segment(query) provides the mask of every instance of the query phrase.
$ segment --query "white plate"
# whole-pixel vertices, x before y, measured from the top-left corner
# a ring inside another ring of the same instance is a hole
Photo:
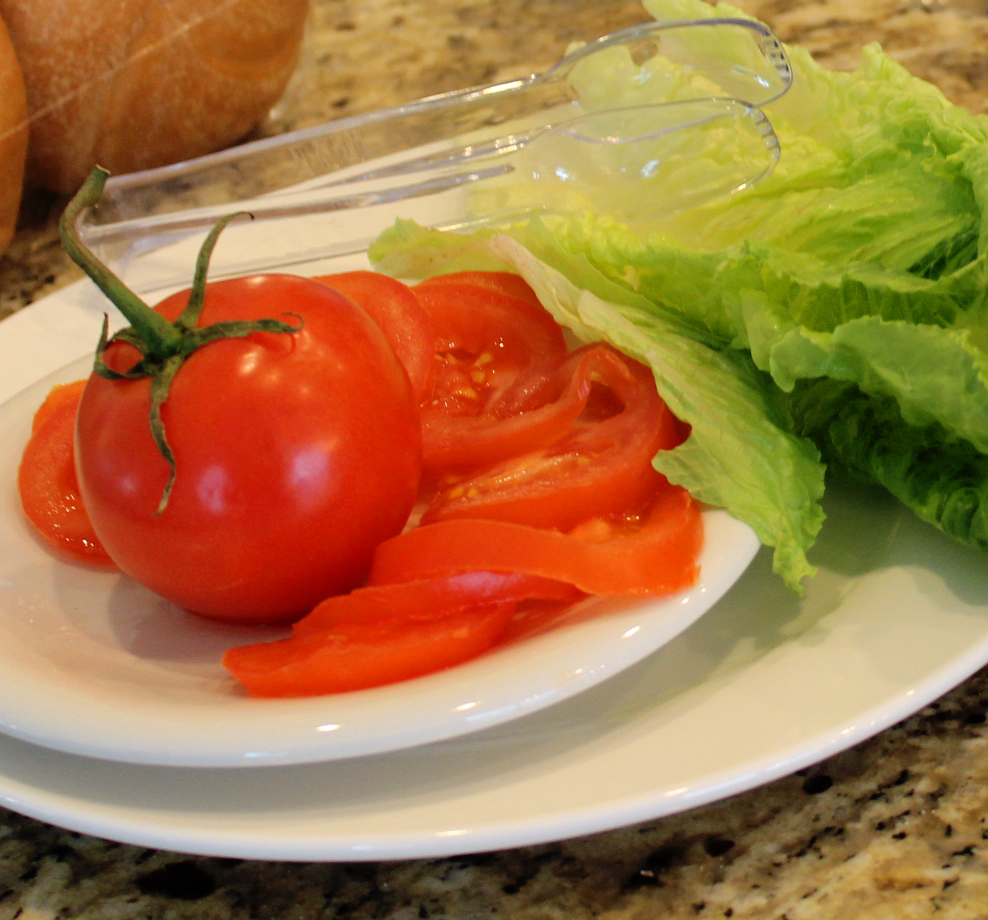
[[[256,858],[349,860],[438,856],[539,842],[598,831],[686,809],[758,785],[835,753],[908,716],[988,662],[988,569],[983,555],[949,542],[886,498],[831,492],[828,520],[814,556],[822,570],[800,602],[771,575],[768,555],[763,552],[730,593],[694,625],[647,659],[587,692],[531,716],[454,740],[383,755],[309,765],[239,769],[195,769],[100,762],[0,736],[0,805],[80,831],[147,846],[210,854]],[[0,393],[8,395],[24,383],[8,364],[40,374],[56,369],[88,348],[96,307],[73,288],[0,323]]]
[[[428,857],[530,844],[598,831],[683,810],[766,782],[849,746],[906,716],[988,661],[988,575],[982,556],[948,544],[889,503],[855,496],[851,502],[829,502],[832,518],[816,557],[826,568],[800,604],[770,576],[768,554],[762,554],[729,595],[689,629],[648,659],[585,693],[524,719],[455,740],[385,755],[320,764],[247,770],[148,767],[88,760],[0,737],[0,805],[76,830],[146,846],[234,857],[312,860],[350,860]]]
[[[18,508],[16,477],[20,453],[29,435],[32,416],[54,383],[78,379],[88,374],[92,359],[84,358],[30,385],[0,407],[0,570],[0,732],[60,750],[131,763],[207,767],[294,764],[377,753],[448,738],[493,726],[565,700],[639,661],[695,621],[737,580],[759,548],[752,531],[720,511],[704,512],[705,540],[696,587],[663,600],[588,599],[568,611],[566,624],[438,674],[362,692],[293,700],[249,699],[219,663],[226,648],[279,637],[288,631],[229,627],[189,615],[124,577],[57,560],[34,536]],[[29,380],[34,364],[28,352],[4,349]],[[60,295],[66,303],[85,296],[88,282]],[[99,333],[96,317],[87,339]]]

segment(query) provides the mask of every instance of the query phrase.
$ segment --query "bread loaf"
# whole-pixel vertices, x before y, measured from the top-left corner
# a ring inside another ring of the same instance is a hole
[[[0,21],[0,252],[7,248],[15,229],[21,197],[28,137],[26,96],[21,71],[7,30]]]
[[[31,119],[27,169],[28,182],[63,193],[74,193],[95,163],[116,174],[168,164],[226,147],[243,138],[259,122],[282,93],[296,63],[308,9],[308,0],[43,0],[0,0],[0,15],[6,21],[23,73]]]

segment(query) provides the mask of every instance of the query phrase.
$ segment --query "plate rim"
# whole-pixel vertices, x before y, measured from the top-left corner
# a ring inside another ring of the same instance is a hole
[[[102,809],[91,802],[42,789],[32,795],[20,781],[10,790],[0,762],[0,804],[24,815],[74,831],[130,844],[204,856],[287,861],[367,861],[441,858],[556,842],[605,832],[651,820],[655,820],[738,795],[784,777],[872,738],[922,709],[988,664],[988,629],[980,641],[905,694],[896,697],[896,705],[878,704],[802,743],[767,753],[748,762],[744,770],[730,769],[709,774],[704,785],[674,798],[659,789],[645,802],[634,798],[617,807],[574,808],[566,816],[546,823],[534,816],[527,821],[504,821],[487,828],[453,836],[405,834],[391,838],[321,838],[314,846],[311,840],[298,841],[287,834],[281,840],[266,828],[261,840],[227,832],[180,829],[181,820],[151,826],[137,809]],[[33,750],[36,757],[53,756],[86,760],[78,755],[55,752],[19,740],[0,737],[0,749],[6,740]],[[275,775],[282,768],[260,768]],[[189,768],[159,768],[180,773]],[[124,764],[128,768],[139,769],[138,765]]]

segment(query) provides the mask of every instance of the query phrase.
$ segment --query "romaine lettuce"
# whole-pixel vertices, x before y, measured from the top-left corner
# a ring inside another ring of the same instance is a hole
[[[369,253],[378,268],[406,279],[471,268],[510,269],[524,276],[546,308],[581,341],[607,341],[653,368],[658,390],[675,414],[693,427],[689,439],[677,449],[660,453],[652,463],[672,481],[687,488],[697,499],[725,509],[751,526],[763,543],[775,547],[774,568],[793,588],[814,571],[806,557],[824,518],[819,502],[823,492],[824,467],[811,441],[795,434],[781,393],[768,376],[756,368],[746,351],[714,347],[701,332],[637,293],[606,278],[582,255],[565,252],[538,219],[528,225],[516,228],[511,237],[487,231],[466,235],[429,230],[409,221],[399,221],[375,242]]]
[[[987,532],[977,496],[988,495],[988,159],[988,118],[965,113],[870,44],[855,73],[828,73],[799,48],[788,49],[795,76],[791,92],[766,107],[780,140],[783,155],[773,175],[750,189],[674,214],[621,223],[605,196],[595,198],[593,212],[549,217],[511,230],[515,245],[484,235],[459,239],[406,224],[383,236],[372,253],[386,269],[409,275],[505,261],[525,274],[549,309],[583,338],[604,338],[652,365],[661,393],[694,429],[686,445],[655,460],[666,475],[752,524],[764,542],[776,546],[776,568],[791,585],[811,570],[804,557],[823,519],[819,507],[823,468],[812,439],[828,460],[883,484],[926,519],[965,541],[985,546]],[[632,61],[603,62],[592,56],[576,79],[596,105],[660,102],[650,92],[682,93],[688,75],[669,62],[667,79],[641,79]],[[659,20],[742,16],[736,8],[693,0],[645,0],[646,9]],[[697,150],[698,161],[716,168],[716,150]],[[512,194],[523,202],[526,186],[520,182]]]

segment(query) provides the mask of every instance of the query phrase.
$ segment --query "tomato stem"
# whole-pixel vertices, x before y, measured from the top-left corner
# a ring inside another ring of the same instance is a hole
[[[101,199],[108,172],[98,166],[93,169],[85,182],[66,208],[60,220],[60,233],[63,246],[70,257],[94,282],[130,323],[143,345],[142,351],[147,359],[162,360],[179,351],[182,336],[180,330],[146,304],[123,283],[81,240],[76,225],[78,217],[83,210],[97,204]]]
[[[246,212],[234,213],[220,220],[212,229],[200,249],[188,302],[174,324],[147,305],[118,278],[81,240],[76,224],[83,210],[96,205],[101,199],[108,172],[97,165],[65,210],[60,221],[61,240],[67,253],[87,274],[131,324],[111,337],[107,336],[108,321],[105,316],[94,364],[94,374],[113,380],[150,378],[151,407],[149,417],[151,433],[160,454],[171,470],[156,515],[165,511],[176,475],[175,459],[167,439],[161,413],[172,381],[188,356],[201,347],[223,339],[245,337],[257,332],[294,333],[301,330],[303,323],[297,313],[298,326],[270,318],[248,321],[219,322],[203,327],[198,326],[206,295],[206,280],[210,258],[220,233],[229,222]],[[124,373],[114,370],[102,359],[106,348],[115,341],[124,341],[139,351],[142,359]]]
[[[205,300],[206,279],[211,255],[221,232],[232,220],[242,216],[254,217],[248,212],[237,212],[223,218],[213,227],[200,248],[197,258],[194,277],[188,302],[174,324],[183,330],[193,330],[197,325]]]

